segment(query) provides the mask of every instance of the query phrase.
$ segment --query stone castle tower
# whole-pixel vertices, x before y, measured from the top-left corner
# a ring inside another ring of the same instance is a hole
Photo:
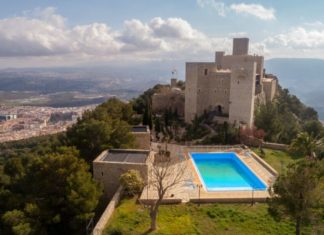
[[[185,122],[190,123],[196,115],[201,115],[206,111],[213,116],[214,120],[220,123],[226,122],[246,125],[252,128],[254,120],[254,108],[256,100],[264,102],[272,100],[276,91],[277,86],[277,82],[276,78],[267,78],[264,74],[264,56],[248,55],[249,42],[249,38],[234,38],[233,43],[233,51],[232,55],[227,55],[222,51],[215,52],[215,62],[186,62],[186,79],[185,102]]]

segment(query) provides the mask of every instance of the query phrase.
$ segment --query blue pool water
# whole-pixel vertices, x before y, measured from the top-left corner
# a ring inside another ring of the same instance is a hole
[[[202,182],[207,191],[237,190],[266,190],[266,186],[245,164],[238,158],[234,152],[227,152],[225,153],[190,153],[198,173]]]

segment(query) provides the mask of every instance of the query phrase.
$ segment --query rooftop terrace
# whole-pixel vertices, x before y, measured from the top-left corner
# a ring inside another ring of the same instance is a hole
[[[137,150],[123,150],[117,149],[119,150],[115,150],[111,149],[113,150],[106,151],[103,155],[99,160],[100,161],[108,162],[129,163],[145,163],[149,155],[149,151]]]

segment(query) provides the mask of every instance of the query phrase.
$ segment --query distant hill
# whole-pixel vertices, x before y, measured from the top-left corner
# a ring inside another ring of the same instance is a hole
[[[134,67],[127,69],[116,67],[106,67],[64,68],[41,68],[7,69],[0,70],[0,104],[15,105],[43,105],[56,107],[77,106],[102,103],[111,96],[117,96],[122,99],[127,100],[136,97],[145,90],[160,82],[161,77],[167,77],[167,73],[157,69],[153,71],[149,69],[145,70]]]
[[[321,120],[324,120],[324,74],[323,70],[324,66],[324,60],[316,59],[302,59],[280,58],[272,59],[265,61],[266,72],[277,75],[280,83],[282,87],[289,89],[291,93],[296,95],[299,98],[306,104],[316,109],[318,112]]]
[[[104,100],[107,96],[116,95],[123,99],[129,99],[138,95],[147,89],[158,83],[168,83],[173,69],[177,69],[177,77],[184,80],[185,72],[185,61],[169,61],[152,61],[144,63],[132,64],[118,64],[102,65],[95,67],[55,68],[6,69],[0,71],[0,103],[7,99],[19,99],[25,102],[25,99],[31,98],[36,99],[40,95],[47,95],[56,105],[58,94],[63,92],[68,94],[76,92],[78,93],[98,96],[99,94]],[[322,72],[324,67],[324,60],[314,59],[303,59],[277,58],[264,61],[267,72],[278,76],[281,86],[288,89],[306,104],[314,108],[318,111],[321,120],[324,120],[324,73]],[[57,100],[61,105],[65,105],[61,100]],[[81,101],[77,98],[76,102]]]

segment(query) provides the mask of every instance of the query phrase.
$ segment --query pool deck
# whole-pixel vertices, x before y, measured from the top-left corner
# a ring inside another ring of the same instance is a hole
[[[190,156],[189,152],[235,152],[242,162],[244,162],[251,171],[269,187],[274,181],[278,173],[269,165],[249,149],[243,149],[237,146],[190,146],[168,145],[168,149],[171,153],[171,158],[179,158],[179,162],[174,165],[172,171],[176,172],[178,167],[181,168],[185,167],[185,172],[183,177],[183,181],[168,191],[162,203],[179,203],[194,202],[198,203],[221,202],[245,202],[249,203],[254,202],[265,202],[269,195],[268,190],[259,191],[253,190],[248,190],[242,191],[238,190],[224,191],[217,191],[211,192],[205,190],[200,179]],[[148,204],[157,199],[157,192],[150,186],[146,186],[144,189],[140,198],[140,202],[144,204]],[[158,150],[157,144],[153,144],[153,150],[156,151]]]

